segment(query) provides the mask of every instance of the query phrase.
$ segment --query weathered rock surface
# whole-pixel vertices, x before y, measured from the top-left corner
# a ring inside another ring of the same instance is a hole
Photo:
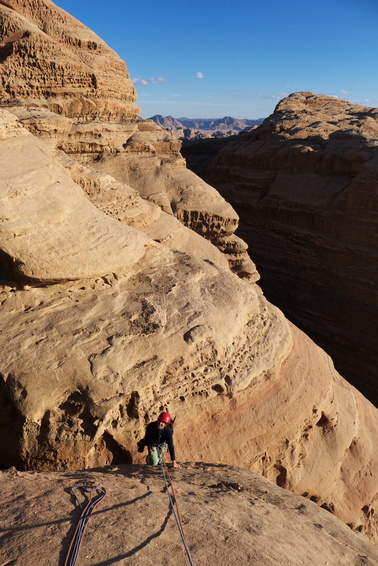
[[[79,187],[73,182],[65,169],[53,158],[53,151],[41,141],[21,127],[12,114],[1,110],[0,166],[0,184],[1,198],[0,203],[1,271],[4,278],[10,277],[20,283],[44,283],[98,276],[111,272],[127,270],[144,257],[146,245],[153,245],[152,240],[130,228],[121,225],[92,206]]]
[[[201,260],[150,240],[143,233],[108,217],[83,197],[88,212],[103,222],[107,231],[100,233],[94,251],[91,246],[93,225],[67,213],[62,234],[52,223],[56,216],[60,219],[65,187],[81,193],[66,172],[48,162],[48,149],[42,154],[48,175],[40,170],[36,184],[34,174],[9,175],[18,211],[22,211],[22,227],[16,232],[18,216],[11,207],[3,215],[4,241],[13,247],[2,252],[19,268],[8,272],[8,283],[1,294],[0,325],[2,329],[1,372],[1,427],[2,465],[39,469],[81,468],[112,463],[141,461],[134,447],[146,424],[164,406],[177,415],[182,457],[193,460],[207,459],[252,467],[282,485],[310,496],[349,523],[375,537],[376,529],[375,501],[377,490],[377,411],[335,373],[328,357],[300,332],[289,326],[282,314],[265,300],[257,286],[243,281],[215,263]],[[43,240],[39,240],[37,219],[46,211],[50,211],[53,238],[47,247],[49,262],[44,260]],[[141,255],[136,262],[132,250],[121,254],[117,265],[108,249],[132,241]],[[92,276],[88,266],[100,261],[98,278]],[[50,188],[56,174],[60,183],[58,195]],[[81,245],[78,265],[74,246],[88,240],[88,247]],[[27,188],[34,196],[34,207],[22,205],[29,201]],[[9,231],[7,217],[14,217],[13,232]],[[193,428],[198,428],[196,444],[191,441]],[[44,269],[41,276],[38,270],[38,256]],[[40,151],[44,143],[34,137]],[[21,287],[26,275],[29,287]],[[58,247],[67,240],[71,246]],[[9,263],[2,262],[5,274]]]
[[[178,458],[236,464],[257,470],[284,487],[305,494],[372,538],[377,538],[378,413],[374,407],[336,373],[330,359],[264,298],[250,268],[250,281],[245,281],[218,263],[219,249],[235,256],[234,270],[248,275],[238,254],[245,253],[245,244],[232,234],[237,226],[237,214],[216,191],[185,170],[174,142],[152,122],[130,122],[121,155],[122,121],[103,129],[101,124],[39,108],[40,98],[36,106],[10,105],[0,115],[0,164],[1,168],[0,249],[1,276],[0,423],[1,466],[40,470],[73,469],[120,463],[140,463],[143,458],[136,451],[136,440],[142,435],[146,423],[164,407],[177,416]],[[42,0],[31,3],[14,2],[25,18],[30,5],[34,10],[53,9],[53,3]],[[178,217],[200,234],[177,228]],[[10,16],[12,2],[0,5],[0,13]],[[19,57],[13,58],[14,67],[22,73]],[[220,245],[216,251],[201,235]],[[19,15],[13,21],[13,29],[19,29]],[[99,146],[92,145],[97,127]],[[172,241],[172,229],[178,234],[178,243]]]
[[[11,0],[0,4],[0,60],[2,81],[0,87],[1,105],[16,115],[27,129],[73,157],[77,161],[96,167],[133,186],[142,196],[161,206],[164,211],[177,217],[180,222],[204,236],[216,246],[234,233],[238,223],[238,217],[230,205],[213,189],[187,169],[179,151],[181,142],[150,120],[137,121],[139,110],[135,104],[136,94],[124,62],[95,34],[74,18],[48,0],[36,0],[29,2]],[[258,274],[243,245],[235,251],[235,238],[231,238],[228,257],[230,268],[240,276],[258,280]],[[189,234],[182,230],[183,249],[196,250],[198,238],[188,244]],[[180,241],[177,237],[177,247],[181,249]]]
[[[17,99],[29,104],[37,104],[59,114],[81,120],[84,115],[86,120],[136,120],[140,110],[135,104],[136,94],[125,64],[96,34],[49,0],[8,0],[1,1],[0,20],[1,33],[0,58],[2,69],[2,97],[12,102]]]
[[[240,236],[246,240],[263,279],[262,286],[268,297],[332,355],[338,369],[377,405],[378,401],[378,384],[377,379],[378,351],[376,342],[378,323],[377,264],[378,191],[378,109],[353,105],[343,100],[310,93],[296,93],[281,101],[273,114],[255,131],[242,136],[222,151],[213,163],[208,179],[234,207],[241,217]]]
[[[66,154],[60,152],[56,155],[59,160],[70,173],[75,182],[80,185],[91,202],[101,211],[126,225],[137,228],[154,240],[158,242],[215,262],[227,268],[231,266],[232,254],[236,254],[238,250],[229,249],[230,243],[237,238],[234,234],[226,238],[227,246],[223,249],[220,244],[216,247],[211,242],[185,226],[174,216],[165,212],[156,204],[140,197],[138,191],[126,184],[118,182],[110,175],[98,172],[69,158]],[[243,248],[246,255],[247,246],[241,239],[237,248]]]
[[[176,217],[180,222],[212,243],[226,254],[231,270],[241,276],[256,282],[259,277],[254,264],[249,257],[245,243],[235,238],[234,233],[238,225],[238,217],[233,209],[217,191],[188,169],[179,152],[181,142],[172,139],[170,135],[159,128],[151,121],[138,122],[139,132],[131,137],[124,146],[124,152],[98,157],[89,164],[98,171],[108,173],[120,182],[128,184],[135,188],[143,198],[158,205],[163,211]]]
[[[78,564],[89,566],[104,564],[137,565],[165,564],[169,566],[189,562],[166,494],[161,470],[138,466],[119,466],[81,472],[44,473],[8,471],[0,473],[3,511],[1,517],[2,542],[0,550],[0,563],[25,566],[25,555],[29,566],[51,566],[63,563],[81,512],[69,489],[78,485],[94,487],[100,485],[106,489],[106,496],[95,508],[88,522],[78,555]],[[254,473],[238,468],[208,464],[185,464],[183,468],[171,473],[185,535],[193,563],[197,565],[217,563],[221,566],[227,566],[231,563],[252,564],[259,566],[341,565],[374,566],[378,563],[378,549],[361,534],[353,532],[339,520],[313,503],[278,487]],[[76,494],[83,503],[88,499],[77,489]]]

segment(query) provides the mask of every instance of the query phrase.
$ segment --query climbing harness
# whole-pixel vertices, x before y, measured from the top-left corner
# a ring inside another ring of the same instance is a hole
[[[75,498],[82,512],[80,517],[68,551],[64,566],[75,566],[76,561],[86,525],[94,508],[106,495],[106,491],[104,487],[100,486],[94,487],[77,486],[70,489],[71,493]],[[87,505],[83,508],[83,506],[76,494],[74,490],[81,490],[87,493],[89,492]]]
[[[182,539],[189,562],[191,566],[194,566],[190,553],[183,529],[182,523],[178,507],[177,499],[175,493],[172,480],[166,467],[163,461],[163,455],[160,451],[160,463],[164,480],[166,486],[167,492],[172,510]]]

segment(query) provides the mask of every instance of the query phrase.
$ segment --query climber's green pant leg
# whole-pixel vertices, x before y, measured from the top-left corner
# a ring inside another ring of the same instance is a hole
[[[166,450],[167,444],[163,444],[159,446],[151,448],[151,452],[146,458],[146,464],[151,465],[155,466],[161,463],[161,458],[165,450]]]

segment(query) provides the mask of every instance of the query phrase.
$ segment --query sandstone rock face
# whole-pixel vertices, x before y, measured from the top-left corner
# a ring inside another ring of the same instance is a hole
[[[377,411],[337,375],[329,358],[299,331],[289,325],[280,312],[265,300],[257,286],[242,280],[215,262],[205,261],[150,240],[144,233],[113,219],[86,200],[67,172],[52,160],[50,148],[17,125],[11,115],[7,138],[1,140],[3,152],[25,137],[38,175],[38,183],[33,170],[14,171],[4,157],[3,182],[13,192],[3,191],[3,272],[6,283],[1,294],[1,420],[2,465],[36,469],[82,468],[112,463],[144,461],[136,451],[136,439],[142,435],[145,423],[166,407],[178,417],[177,434],[180,439],[180,458],[236,464],[256,469],[278,484],[313,498],[356,528],[376,537],[374,508],[377,490]],[[39,169],[32,142],[43,155]],[[46,224],[52,234],[45,252]],[[66,193],[68,204],[62,207]],[[196,443],[191,440],[196,429]]]
[[[0,58],[2,69],[2,95],[11,102],[16,99],[48,108],[56,113],[76,118],[111,120],[117,119],[122,121],[135,120],[139,113],[139,109],[135,104],[136,94],[125,64],[97,35],[49,0],[8,0],[1,3],[0,16],[1,37],[0,50]]]
[[[154,245],[152,240],[130,228],[124,226],[94,208],[63,167],[53,160],[53,151],[17,123],[12,114],[1,111],[2,134],[8,137],[0,140],[0,157],[1,199],[0,204],[1,270],[4,277],[10,277],[20,283],[48,283],[96,276],[115,271],[126,270],[143,258],[146,246]]]
[[[137,190],[123,183],[116,181],[114,177],[107,174],[100,173],[69,158],[66,154],[59,152],[56,156],[59,160],[70,173],[72,178],[80,185],[91,202],[101,211],[126,225],[134,227],[142,231],[155,241],[218,263],[226,268],[230,267],[232,250],[222,249],[220,243],[217,248],[207,240],[185,226],[174,216],[165,212],[157,205],[145,199],[141,198]],[[238,248],[244,247],[246,255],[247,245],[240,240]],[[227,238],[227,242],[238,239],[233,235]]]
[[[344,100],[308,93],[295,93],[279,103],[274,113],[255,131],[245,135],[222,151],[212,165],[209,180],[231,203],[241,216],[240,234],[250,246],[251,253],[263,278],[263,287],[268,297],[330,353],[340,371],[374,402],[378,403],[376,330],[378,322],[377,271],[377,243],[378,109],[352,105]]]
[[[106,491],[106,495],[95,508],[87,524],[80,548],[77,563],[86,566],[97,564],[111,564],[143,566],[154,564],[176,565],[178,561],[189,563],[172,511],[169,507],[161,470],[138,466],[114,466],[80,473],[67,472],[53,473],[19,472],[13,469],[0,473],[3,512],[0,521],[3,537],[0,553],[1,563],[24,566],[26,552],[28,566],[52,566],[63,563],[81,511],[70,492],[70,488],[80,485],[91,487],[102,486]],[[378,549],[361,534],[353,532],[339,520],[313,503],[277,487],[257,474],[238,468],[207,464],[185,464],[181,470],[175,470],[172,476],[183,528],[193,564],[216,564],[224,566],[234,563],[262,566],[340,565],[375,566],[378,561]],[[75,489],[76,496],[85,504],[89,495]]]
[[[247,246],[239,238],[235,238],[234,233],[238,226],[238,217],[233,209],[217,191],[185,167],[185,162],[179,153],[181,142],[173,139],[169,133],[164,132],[151,121],[138,122],[138,133],[132,135],[124,146],[124,151],[99,157],[88,163],[98,171],[108,173],[120,182],[129,184],[136,189],[143,198],[158,205],[163,211],[174,216],[183,224],[218,247],[227,257],[232,271],[252,281],[257,281],[259,277],[254,264],[247,254]]]
[[[9,100],[8,110],[0,112],[0,265],[1,273],[0,424],[1,466],[41,470],[78,469],[117,463],[141,463],[144,457],[135,451],[146,424],[165,408],[177,416],[178,458],[243,465],[261,472],[281,486],[306,495],[373,539],[377,536],[376,508],[378,463],[378,415],[376,409],[336,373],[330,359],[265,299],[255,281],[257,277],[253,264],[245,269],[246,246],[235,234],[237,214],[217,192],[185,169],[175,141],[150,122],[95,123],[39,107]],[[234,258],[233,270],[245,277],[237,277],[225,265],[223,252]],[[31,2],[32,10],[54,8],[49,1]],[[7,18],[12,11],[12,2],[0,6]],[[14,2],[14,7],[27,10],[26,3]],[[19,15],[15,14],[13,29],[18,29]]]
[[[212,161],[225,146],[236,139],[236,135],[218,138],[195,140],[184,140],[182,144],[181,153],[185,160],[188,168],[203,179],[206,179],[207,170]]]
[[[186,415],[185,423],[181,424],[181,418],[177,426],[180,436],[184,458],[193,459],[198,449],[192,446],[190,431],[196,428],[196,437],[201,448],[199,452],[200,458],[206,460],[210,453],[212,462],[222,462],[227,453],[227,463],[244,466],[259,472],[278,485],[308,497],[341,518],[358,531],[363,523],[365,532],[375,539],[378,525],[375,509],[377,498],[377,480],[370,473],[376,459],[374,444],[376,435],[372,423],[377,410],[355,390],[347,386],[334,369],[328,356],[295,327],[291,327],[292,347],[280,364],[253,382],[249,388],[240,392],[230,400],[221,395],[207,403],[200,415],[201,427],[195,427],[199,417]],[[366,480],[372,495],[372,504],[366,507],[362,505],[357,509],[352,502],[351,494],[358,491],[362,476]],[[207,430],[213,431],[210,438]]]
[[[77,161],[94,166],[133,186],[141,195],[162,207],[163,211],[176,216],[181,223],[204,236],[217,247],[219,241],[232,270],[240,276],[256,281],[258,276],[255,266],[247,254],[245,245],[238,246],[233,235],[239,221],[235,212],[215,190],[185,168],[185,163],[179,152],[182,143],[171,134],[165,132],[151,120],[137,121],[139,109],[135,104],[136,94],[124,62],[93,32],[48,0],[35,0],[31,2],[14,1],[0,3],[0,59],[2,80],[1,91],[2,105],[15,115],[29,131],[70,155]],[[178,237],[175,245],[181,249],[195,251],[199,239],[182,230],[182,244]],[[206,246],[211,255],[217,255],[211,246]],[[201,244],[199,253],[202,258],[205,245]],[[231,236],[230,244],[224,247],[224,241]]]

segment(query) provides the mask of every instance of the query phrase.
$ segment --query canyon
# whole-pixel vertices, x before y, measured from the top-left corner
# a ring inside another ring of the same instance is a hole
[[[196,462],[210,462],[206,481],[224,486],[216,473],[224,467],[228,483],[249,482],[259,474],[267,492],[287,489],[282,498],[296,498],[282,520],[290,525],[295,505],[310,505],[316,522],[342,520],[340,539],[349,535],[356,564],[374,564],[374,550],[365,536],[377,541],[378,461],[378,410],[337,372],[330,357],[265,297],[258,283],[260,277],[254,262],[254,247],[238,236],[239,212],[215,188],[187,169],[180,151],[181,141],[150,120],[140,120],[135,91],[125,63],[93,32],[48,0],[0,0],[0,56],[1,80],[0,127],[0,261],[1,342],[0,357],[0,465],[14,485],[22,478],[21,494],[32,488],[29,479],[38,478],[48,486],[53,477],[92,477],[89,469],[126,466],[129,474],[154,474],[141,466],[144,459],[135,446],[147,423],[165,409],[174,415],[178,459],[187,463],[180,472],[184,485],[201,482],[190,468]],[[335,565],[342,555],[342,545],[327,550]],[[227,504],[228,493],[216,503],[216,510]],[[8,513],[17,513],[10,495]],[[118,491],[117,477],[106,479]]]
[[[262,277],[261,284],[267,297],[331,355],[339,371],[374,403],[378,405],[377,356],[378,300],[377,208],[378,110],[353,104],[338,98],[304,92],[293,94],[280,102],[273,113],[258,129],[240,136],[222,150],[212,163],[206,178],[233,206],[240,216],[239,234],[247,243]]]

